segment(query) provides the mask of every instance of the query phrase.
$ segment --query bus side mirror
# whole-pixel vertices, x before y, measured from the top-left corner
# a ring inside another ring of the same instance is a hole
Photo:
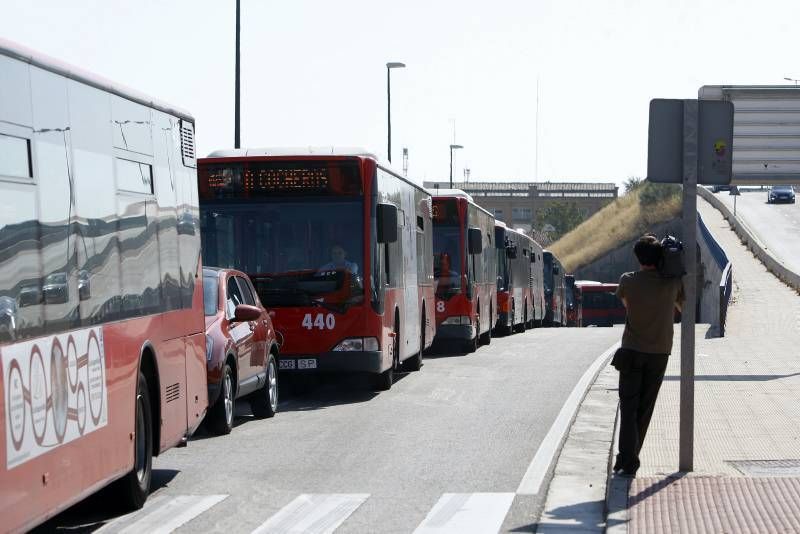
[[[469,254],[481,254],[483,249],[482,236],[480,228],[468,228],[468,238]]]
[[[506,239],[506,232],[505,228],[497,227],[499,228],[495,228],[495,247],[498,249],[502,249],[505,247]]]
[[[558,266],[553,266],[553,273],[554,275],[558,275],[559,274],[559,270]]]
[[[393,243],[397,241],[398,237],[397,226],[398,228],[398,215],[396,206],[389,204],[378,204],[376,212],[377,230],[377,239],[379,243]]]
[[[532,253],[530,257],[531,264],[532,263],[536,263],[536,257],[535,253]]]
[[[518,252],[517,247],[512,245],[506,248],[506,253],[508,258],[512,259],[516,259],[518,254]]]

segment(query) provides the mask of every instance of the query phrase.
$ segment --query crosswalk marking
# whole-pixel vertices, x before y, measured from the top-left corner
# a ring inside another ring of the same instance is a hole
[[[414,534],[431,534],[456,533],[461,534],[498,532],[515,497],[515,493],[475,493],[467,494],[445,493],[439,500],[421,524],[415,529]]]
[[[253,534],[331,534],[368,498],[370,494],[302,494],[271,517],[254,531]]]
[[[108,523],[96,532],[107,534],[124,534],[146,532],[150,534],[168,534],[189,521],[225,499],[229,495],[181,495],[175,496],[159,495],[147,501],[142,509],[118,518]]]

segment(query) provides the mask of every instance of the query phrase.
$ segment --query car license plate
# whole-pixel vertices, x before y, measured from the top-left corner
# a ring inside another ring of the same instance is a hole
[[[283,359],[279,361],[279,369],[284,370],[295,369],[296,367],[296,361],[294,360],[285,360]]]
[[[306,359],[297,359],[297,369],[317,369],[317,360],[314,358],[308,358]]]

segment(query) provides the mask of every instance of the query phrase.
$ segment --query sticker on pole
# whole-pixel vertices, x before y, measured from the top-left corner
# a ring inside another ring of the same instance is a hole
[[[102,328],[96,327],[28,341],[3,347],[1,352],[5,397],[6,467],[10,469],[105,426],[108,418],[107,382]]]

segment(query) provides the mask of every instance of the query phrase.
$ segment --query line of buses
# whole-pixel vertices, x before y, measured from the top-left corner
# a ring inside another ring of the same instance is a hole
[[[239,269],[251,277],[261,301],[270,311],[280,342],[279,368],[288,373],[308,370],[369,373],[378,389],[390,389],[396,369],[420,369],[423,352],[433,345],[468,352],[490,342],[493,331],[506,334],[541,325],[563,325],[566,321],[565,277],[558,259],[525,234],[505,226],[461,191],[439,191],[434,195],[402,177],[370,155],[357,150],[319,151],[235,150],[195,159],[195,120],[187,112],[0,39],[0,406],[0,514],[4,530],[19,531],[31,528],[102,487],[114,483],[120,502],[140,508],[149,489],[151,457],[183,443],[197,428],[207,411],[206,364],[209,349],[204,332],[202,265]]]

